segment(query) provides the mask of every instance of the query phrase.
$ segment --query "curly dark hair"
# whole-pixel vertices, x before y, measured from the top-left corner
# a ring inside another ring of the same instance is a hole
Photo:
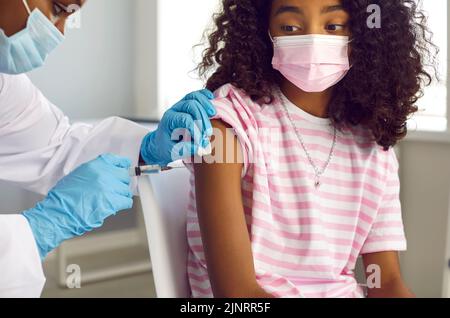
[[[327,112],[336,128],[361,125],[370,131],[374,141],[387,150],[407,135],[407,119],[418,110],[416,103],[423,94],[423,88],[432,83],[433,76],[427,66],[436,71],[435,65],[438,48],[431,42],[432,34],[427,25],[427,18],[416,0],[342,0],[343,7],[350,15],[349,27],[352,38],[351,62],[353,66],[345,78],[335,86],[334,93]],[[223,10],[214,16],[215,26],[208,36],[209,44],[203,55],[203,60],[198,67],[201,76],[207,79],[207,88],[214,91],[223,85],[229,83],[244,91],[255,101],[273,102],[273,86],[280,83],[281,74],[272,68],[273,46],[268,34],[271,5],[273,0],[223,0]],[[378,4],[382,10],[382,27],[370,29],[367,25],[368,14],[367,9],[370,4]]]

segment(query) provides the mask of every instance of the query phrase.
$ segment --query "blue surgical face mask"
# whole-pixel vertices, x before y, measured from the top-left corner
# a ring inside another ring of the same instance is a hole
[[[63,42],[64,36],[48,18],[38,9],[31,12],[26,0],[22,0],[29,14],[26,28],[10,37],[6,36],[3,30],[0,29],[0,73],[13,74],[19,74],[26,73],[42,66],[48,56],[57,46]]]

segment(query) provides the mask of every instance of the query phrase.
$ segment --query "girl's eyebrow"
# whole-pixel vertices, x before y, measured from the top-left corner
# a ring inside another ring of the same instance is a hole
[[[300,7],[284,5],[279,7],[275,14],[275,16],[282,14],[287,12],[294,13],[301,15],[304,15],[304,12]],[[321,14],[325,14],[338,11],[344,11],[344,9],[342,5],[331,5],[333,6],[329,6],[322,8],[321,13]]]
[[[275,16],[282,14],[287,12],[294,13],[301,15],[304,15],[304,13],[302,9],[298,7],[294,6],[289,6],[283,5],[276,11]]]
[[[321,14],[332,13],[330,12],[340,11],[344,11],[344,9],[342,5],[332,5],[334,6],[329,6],[325,7],[321,10]]]

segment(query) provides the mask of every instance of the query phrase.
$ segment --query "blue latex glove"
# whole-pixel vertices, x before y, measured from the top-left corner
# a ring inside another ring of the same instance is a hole
[[[132,162],[128,159],[109,154],[101,156],[95,160],[81,166],[72,173],[60,181],[50,192],[47,197],[34,208],[23,213],[29,222],[37,244],[41,258],[44,259],[48,253],[58,246],[64,241],[84,234],[103,225],[105,219],[115,214],[119,211],[132,208],[133,203],[130,182],[129,169]]]
[[[203,90],[189,94],[165,113],[157,130],[151,133],[145,137],[141,147],[141,156],[147,164],[151,165],[156,164],[162,166],[166,166],[170,163],[183,158],[190,157],[198,153],[199,148],[208,148],[213,131],[210,118],[216,115],[216,111],[211,101],[215,96],[208,90]],[[187,130],[191,138],[191,141],[180,140],[180,131]]]

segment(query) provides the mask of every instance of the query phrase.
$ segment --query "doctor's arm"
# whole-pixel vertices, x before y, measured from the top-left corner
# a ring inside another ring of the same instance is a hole
[[[134,164],[138,161],[141,142],[148,130],[135,124],[119,118],[109,118],[95,125],[81,124],[72,124],[62,111],[46,99],[43,95],[31,82],[26,75],[19,75],[15,76],[0,74],[0,138],[2,146],[0,148],[0,180],[45,195],[60,180],[81,165],[92,160],[105,153],[113,153],[130,159]]]
[[[171,141],[172,133],[178,128],[186,128],[195,136],[196,146],[205,140],[204,135],[209,133],[210,124],[208,116],[215,115],[215,110],[209,101],[213,96],[209,91],[203,91],[189,94],[166,113],[157,131],[151,133],[145,128],[122,118],[112,117],[104,120],[95,125],[81,124],[72,124],[62,111],[47,100],[25,75],[11,76],[0,73],[0,138],[2,145],[0,149],[0,180],[44,195],[60,180],[82,164],[91,161],[103,154],[110,153],[130,159],[133,167],[138,164],[140,156],[149,164],[167,164],[173,161],[171,150],[176,141]],[[197,149],[186,142],[184,149],[188,155]]]
[[[0,215],[0,297],[39,297],[45,281],[40,261],[51,251],[64,241],[83,234],[101,226],[105,219],[115,214],[121,210],[131,208],[133,203],[130,188],[130,177],[128,171],[130,163],[128,159],[115,156],[111,154],[102,156],[91,162],[84,164],[58,183],[50,192],[44,200],[40,202],[33,208],[20,215]]]
[[[241,163],[213,164],[195,164],[195,183],[198,215],[209,275],[213,291],[215,297],[236,298],[268,298],[272,297],[257,284],[250,239],[245,219],[241,189],[241,174],[243,166]],[[215,145],[216,156],[218,150],[223,150],[223,158],[227,158],[227,151],[238,155],[235,159],[241,156],[237,140],[235,136],[235,149],[227,149],[227,143],[225,139],[223,145]],[[220,130],[225,137],[227,128],[222,122],[213,121],[213,126]],[[211,158],[206,158],[206,162],[210,162]]]
[[[23,215],[0,215],[0,296],[15,297],[38,297],[45,281],[40,262],[47,254],[58,246],[64,241],[84,234],[103,225],[104,220],[122,210],[131,208],[133,203],[130,187],[130,177],[128,171],[130,164],[128,159],[110,155],[103,155],[94,161],[84,164],[58,183],[50,192],[47,197],[33,208],[24,212]]]

